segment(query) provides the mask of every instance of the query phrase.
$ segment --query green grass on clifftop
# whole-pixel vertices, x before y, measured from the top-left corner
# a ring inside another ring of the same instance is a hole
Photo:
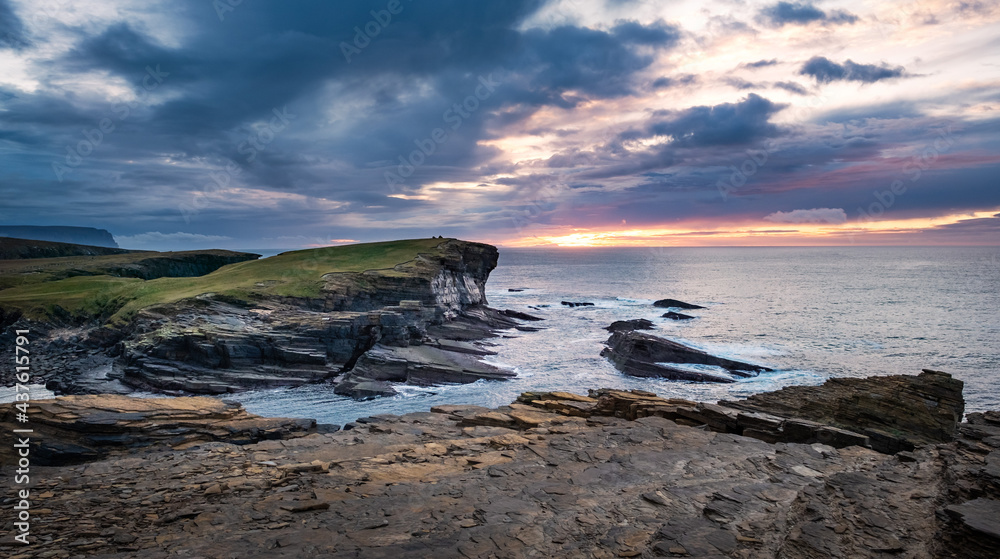
[[[172,303],[208,293],[249,301],[275,296],[300,297],[319,297],[325,274],[339,272],[362,272],[372,270],[382,270],[391,275],[396,265],[413,260],[420,253],[435,253],[436,247],[448,239],[417,239],[320,248],[288,252],[270,258],[228,265],[201,277],[161,278],[146,281],[138,279],[113,277],[105,275],[77,277],[0,289],[0,309],[19,310],[29,318],[41,320],[66,314],[80,318],[96,318],[115,323],[124,321],[141,309],[156,305]],[[5,279],[0,275],[0,287]]]

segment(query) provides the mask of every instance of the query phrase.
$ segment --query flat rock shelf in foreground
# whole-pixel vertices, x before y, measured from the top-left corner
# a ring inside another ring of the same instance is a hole
[[[45,543],[29,556],[167,559],[174,557],[330,557],[335,558],[516,557],[717,557],[850,558],[917,557],[978,559],[995,558],[1000,544],[995,518],[1000,496],[996,467],[1000,441],[1000,413],[971,414],[948,441],[924,444],[923,424],[915,421],[896,434],[914,443],[914,449],[892,455],[864,447],[863,425],[831,426],[820,422],[661,397],[645,392],[601,389],[582,395],[559,392],[524,393],[516,402],[495,409],[460,405],[438,406],[427,412],[365,418],[332,433],[287,431],[278,439],[237,445],[223,439],[173,449],[160,442],[140,450],[124,446],[89,464],[33,468],[34,494],[47,510],[32,523],[32,536]],[[191,400],[167,399],[155,411],[113,400],[102,411],[117,416],[104,422],[87,411],[48,401],[39,406],[63,406],[107,430],[131,428],[124,414],[193,413]],[[938,390],[938,403],[961,401],[961,386],[936,373],[907,378],[914,389],[901,394],[898,405],[920,416],[934,411],[917,393]],[[850,388],[834,381],[816,388],[839,406],[850,406]],[[776,425],[777,442],[754,438],[762,425]],[[901,380],[872,378],[868,387],[891,391]],[[810,440],[828,428],[840,431],[829,443]],[[0,553],[10,557],[25,550],[4,541]],[[58,421],[45,436],[59,440]],[[203,420],[228,411],[211,407]],[[81,424],[62,419],[64,428],[75,429]]]

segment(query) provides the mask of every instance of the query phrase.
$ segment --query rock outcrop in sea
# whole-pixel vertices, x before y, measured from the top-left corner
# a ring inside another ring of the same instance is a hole
[[[737,402],[703,403],[659,397],[649,392],[602,389],[583,395],[560,392],[525,393],[511,404],[494,409],[460,405],[439,406],[427,412],[365,418],[334,431],[277,420],[255,440],[239,424],[258,420],[220,404],[199,417],[194,399],[166,399],[154,410],[149,404],[110,400],[102,405],[76,396],[38,403],[31,416],[49,444],[95,445],[79,427],[87,423],[105,440],[119,441],[81,464],[33,468],[32,503],[44,509],[31,524],[36,544],[28,552],[4,540],[0,549],[8,557],[176,557],[521,557],[882,558],[996,558],[1000,543],[1000,412],[971,413],[962,424],[962,383],[941,372],[925,371],[922,375],[840,380],[812,388],[802,407],[789,404],[799,394],[781,391]],[[873,447],[883,429],[911,449],[893,453]],[[9,412],[0,418],[4,430],[13,426]],[[155,428],[157,417],[178,419]],[[10,448],[0,447],[6,465]]]
[[[640,377],[652,377],[701,382],[734,382],[738,378],[746,378],[771,369],[761,366],[714,356],[703,351],[669,340],[648,334],[637,332],[627,328],[614,331],[606,343],[607,347],[601,351],[601,355],[607,357],[619,370],[628,375]],[[695,371],[676,367],[671,364],[706,365],[721,368],[723,372]]]

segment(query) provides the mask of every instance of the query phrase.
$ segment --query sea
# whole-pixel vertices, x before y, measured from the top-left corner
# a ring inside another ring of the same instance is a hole
[[[1000,409],[1000,248],[996,247],[906,247],[571,248],[501,248],[499,263],[486,285],[489,306],[526,312],[545,320],[528,324],[542,329],[536,332],[506,331],[489,342],[496,354],[484,359],[518,373],[514,380],[431,387],[400,387],[398,396],[360,402],[334,395],[331,386],[322,384],[228,395],[252,412],[266,416],[307,417],[338,425],[366,416],[423,411],[440,404],[473,404],[492,407],[508,404],[524,391],[566,391],[584,394],[595,388],[643,389],[662,396],[714,402],[795,385],[817,385],[830,378],[919,373],[923,368],[946,371],[965,382],[966,412]],[[697,383],[635,378],[621,374],[600,353],[609,334],[604,328],[614,321],[642,318],[652,321],[656,329],[648,332],[729,358],[765,365],[775,370],[729,384]],[[666,309],[653,307],[654,300],[671,298],[707,307],[683,312],[697,318],[678,322],[662,317]],[[590,302],[593,306],[567,307],[561,301]]]
[[[595,388],[642,389],[662,396],[714,402],[795,385],[817,385],[830,378],[919,373],[923,369],[942,370],[965,382],[966,412],[1000,409],[1000,247],[907,247],[565,248],[501,248],[499,263],[486,283],[489,306],[525,312],[544,319],[527,325],[541,328],[538,332],[505,331],[487,342],[496,354],[484,359],[518,374],[513,380],[430,387],[400,386],[398,396],[360,402],[336,395],[329,383],[253,391],[224,396],[241,402],[250,411],[264,416],[305,417],[339,426],[365,416],[425,411],[440,404],[471,404],[493,407],[508,404],[524,391],[566,391],[584,394]],[[615,321],[640,318],[651,320],[656,328],[649,333],[696,347],[716,355],[766,366],[775,370],[729,384],[700,383],[634,378],[619,373],[600,353],[609,334],[604,328]],[[653,307],[654,300],[671,298],[707,307],[683,312],[696,318],[678,322],[662,317],[666,309]],[[590,302],[593,306],[567,307],[561,301]]]

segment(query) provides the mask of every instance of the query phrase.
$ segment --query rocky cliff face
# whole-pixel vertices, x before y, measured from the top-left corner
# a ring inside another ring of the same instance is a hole
[[[46,241],[103,247],[118,248],[118,245],[111,233],[103,229],[84,227],[60,226],[0,226],[0,236],[13,238]]]
[[[414,259],[397,265],[389,270],[374,270],[362,273],[336,273],[325,276],[323,311],[367,311],[389,306],[397,306],[402,301],[415,301],[424,306],[439,308],[446,317],[452,318],[467,307],[486,304],[485,285],[490,273],[497,266],[498,250],[490,245],[454,240],[443,240],[436,255],[415,255]]]
[[[208,274],[226,265],[258,259],[260,255],[222,250],[208,250],[202,251],[156,253],[150,257],[119,265],[109,265],[101,271],[116,277],[129,277],[147,280],[165,277],[195,277]]]
[[[124,249],[46,241],[15,238],[0,236],[0,260],[21,259],[50,258],[74,256],[90,256],[120,254],[132,252]]]
[[[904,435],[915,443],[914,450],[888,454],[854,444],[839,448],[819,442],[774,442],[731,433],[725,419],[733,408],[658,397],[648,392],[602,389],[583,395],[555,392],[523,394],[516,402],[494,409],[459,405],[439,406],[428,412],[360,419],[339,432],[275,431],[282,439],[253,442],[239,429],[225,442],[226,416],[214,427],[211,413],[192,419],[191,399],[163,400],[155,412],[140,404],[109,401],[94,414],[60,401],[38,403],[53,418],[45,424],[47,441],[80,441],[79,425],[94,426],[108,440],[138,432],[152,443],[141,452],[124,445],[85,465],[33,469],[35,504],[50,509],[31,530],[52,558],[82,553],[102,557],[431,557],[704,557],[815,559],[822,558],[995,558],[1000,547],[1000,461],[1000,413],[975,414],[952,430],[953,439],[921,445],[922,422]],[[224,434],[172,450],[170,421],[152,437],[143,425],[175,413],[185,417],[182,427]],[[914,389],[900,393],[895,406],[923,417],[928,411],[922,390],[945,380],[939,374],[908,378]],[[854,387],[834,382],[816,388],[817,396],[849,406]],[[869,378],[865,387],[889,395],[899,379]],[[860,431],[865,422],[813,425]],[[24,550],[0,541],[0,550],[14,554]],[[67,419],[59,409],[81,416]]]

